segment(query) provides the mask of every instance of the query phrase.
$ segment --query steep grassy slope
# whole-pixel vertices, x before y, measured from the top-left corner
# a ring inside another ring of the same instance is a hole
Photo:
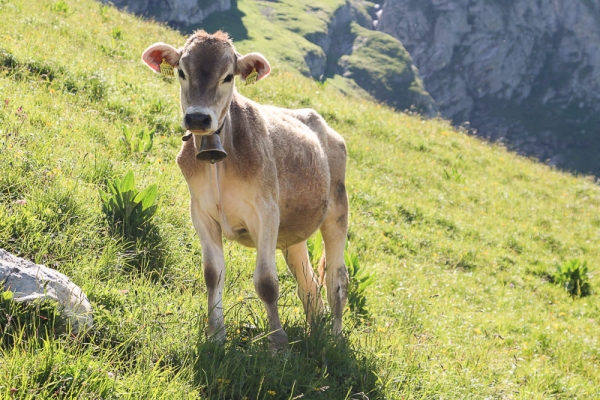
[[[173,160],[180,144],[178,85],[156,77],[138,59],[145,46],[159,40],[178,45],[185,39],[169,29],[145,22],[88,0],[0,2],[0,246],[70,275],[87,293],[95,308],[96,328],[90,337],[16,338],[14,346],[3,334],[0,350],[0,391],[5,398],[244,398],[361,398],[360,391],[372,398],[600,398],[600,308],[597,294],[576,299],[548,281],[556,265],[579,257],[597,271],[600,260],[600,187],[590,179],[563,174],[453,130],[445,120],[426,121],[365,101],[341,96],[337,90],[302,77],[293,67],[280,63],[266,41],[255,40],[251,29],[238,51],[262,51],[274,61],[274,74],[257,85],[238,89],[253,100],[289,107],[314,107],[345,137],[349,148],[348,187],[352,210],[349,249],[377,280],[366,292],[370,317],[362,322],[348,313],[345,320],[348,345],[337,345],[322,331],[307,338],[293,280],[279,257],[282,292],[280,303],[286,329],[296,341],[288,354],[270,358],[260,335],[265,329],[264,314],[252,286],[254,251],[225,242],[228,271],[225,300],[228,341],[224,347],[208,344],[203,335],[206,301],[200,262],[201,249],[189,221],[187,188]],[[103,218],[98,191],[109,178],[118,177],[133,169],[140,189],[156,182],[160,192],[153,240],[128,247]],[[135,132],[156,129],[152,150],[146,155],[123,145],[123,130]],[[280,30],[264,21],[261,30],[278,34]],[[600,287],[597,276],[591,277],[592,287]]]

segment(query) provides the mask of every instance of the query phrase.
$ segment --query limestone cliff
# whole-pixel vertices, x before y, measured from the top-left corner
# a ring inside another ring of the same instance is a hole
[[[552,163],[586,172],[600,173],[600,0],[495,0],[386,0],[378,17],[377,29],[390,34],[403,43],[419,69],[426,90],[432,95],[442,114],[458,124],[469,121],[479,134],[495,140],[504,138],[509,146]]]

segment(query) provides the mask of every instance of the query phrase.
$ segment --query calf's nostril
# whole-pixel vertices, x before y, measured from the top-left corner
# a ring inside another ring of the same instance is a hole
[[[212,120],[211,122],[211,117],[207,115],[206,115],[202,117],[201,118],[201,123],[206,127],[210,127]]]
[[[210,115],[201,113],[187,113],[184,118],[185,128],[189,130],[197,130],[210,128],[212,124],[212,119]]]

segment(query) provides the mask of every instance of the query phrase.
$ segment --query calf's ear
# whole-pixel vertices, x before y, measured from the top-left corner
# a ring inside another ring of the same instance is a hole
[[[172,67],[176,67],[179,64],[179,60],[181,55],[179,51],[172,46],[161,42],[158,42],[148,47],[142,54],[142,61],[155,72],[160,73],[160,64],[164,58]]]
[[[270,65],[266,58],[260,53],[250,53],[243,56],[238,55],[237,64],[237,69],[236,73],[241,75],[241,77],[245,80],[248,75],[255,69],[258,74],[256,81],[257,81],[268,76],[271,71]]]

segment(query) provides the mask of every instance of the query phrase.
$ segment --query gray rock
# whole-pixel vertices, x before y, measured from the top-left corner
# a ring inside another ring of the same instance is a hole
[[[499,1],[477,0],[385,0],[377,29],[392,35],[402,42],[418,68],[426,90],[431,94],[443,115],[458,124],[467,121],[483,135],[492,139],[506,139],[525,153],[544,159],[569,159],[561,156],[577,149],[590,151],[588,156],[580,152],[579,159],[598,159],[600,131],[600,58],[600,0],[515,0]],[[600,173],[600,159],[595,167],[593,172]],[[568,165],[587,172],[584,166]]]
[[[4,291],[12,291],[14,301],[23,302],[29,302],[40,299],[51,299],[59,303],[62,313],[71,322],[72,332],[76,334],[82,329],[91,328],[93,323],[92,308],[86,296],[79,287],[72,282],[67,276],[55,270],[12,255],[4,249],[0,249],[0,282]]]

